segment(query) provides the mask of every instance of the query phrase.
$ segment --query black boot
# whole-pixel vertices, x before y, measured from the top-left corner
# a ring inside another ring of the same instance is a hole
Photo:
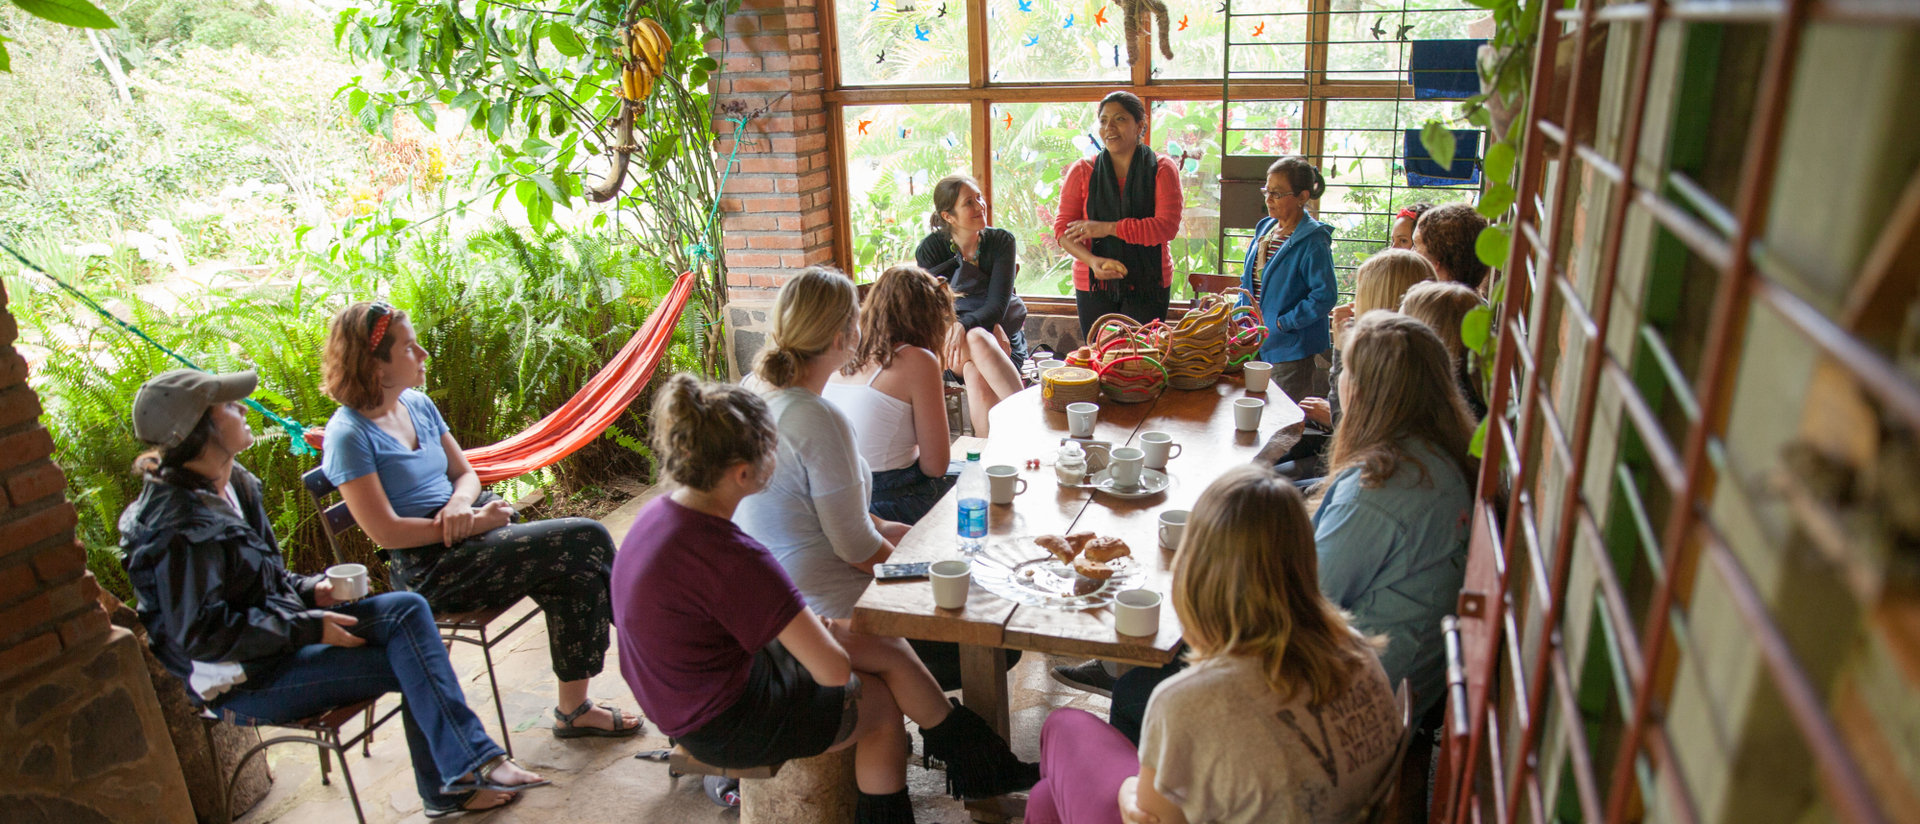
[[[1039,765],[1019,761],[1005,740],[994,731],[984,718],[953,700],[953,708],[948,718],[935,727],[921,729],[923,753],[946,764],[947,790],[955,798],[980,799],[1031,788],[1040,778]]]
[[[903,789],[895,793],[883,795],[873,795],[862,792],[858,796],[855,812],[855,824],[915,824],[914,812],[907,790]]]

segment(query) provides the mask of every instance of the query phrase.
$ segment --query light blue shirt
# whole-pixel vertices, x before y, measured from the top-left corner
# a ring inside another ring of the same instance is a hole
[[[1383,634],[1390,640],[1380,659],[1392,683],[1407,678],[1414,693],[1416,720],[1437,705],[1444,695],[1445,664],[1440,620],[1454,612],[1464,577],[1473,495],[1461,469],[1424,441],[1408,439],[1400,444],[1403,457],[1393,475],[1376,488],[1363,488],[1359,468],[1348,468],[1333,479],[1314,520],[1322,594],[1352,615],[1356,626],[1368,635]]]
[[[399,441],[359,413],[345,406],[338,408],[327,423],[322,467],[329,480],[337,486],[376,472],[395,513],[399,517],[430,518],[448,503],[453,491],[441,435],[449,429],[439,410],[425,394],[409,389],[402,392],[398,403],[411,417],[417,437],[417,449],[408,450]]]

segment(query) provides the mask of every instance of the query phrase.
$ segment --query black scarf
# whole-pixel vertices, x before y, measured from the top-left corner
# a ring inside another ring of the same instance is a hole
[[[1096,157],[1088,187],[1086,215],[1089,220],[1116,221],[1127,218],[1154,218],[1156,209],[1157,155],[1143,142],[1134,151],[1123,191],[1117,183],[1111,153],[1102,150]],[[1163,245],[1145,246],[1128,243],[1115,236],[1094,239],[1089,248],[1094,255],[1115,260],[1127,266],[1127,274],[1123,279],[1101,280],[1090,275],[1088,284],[1092,290],[1111,289],[1135,290],[1163,288]]]

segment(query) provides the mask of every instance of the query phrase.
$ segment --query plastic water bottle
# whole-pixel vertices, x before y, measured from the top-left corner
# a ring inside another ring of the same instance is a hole
[[[968,452],[965,468],[959,478],[957,485],[958,515],[958,533],[961,551],[968,553],[979,552],[983,546],[983,540],[987,533],[987,520],[989,489],[979,452]]]

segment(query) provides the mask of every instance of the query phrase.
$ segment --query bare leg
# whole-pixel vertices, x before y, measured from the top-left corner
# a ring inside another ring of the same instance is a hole
[[[961,372],[966,389],[966,400],[969,406],[970,419],[974,436],[984,438],[989,436],[989,423],[988,412],[998,401],[986,383],[978,368],[970,361],[964,364]]]
[[[938,684],[904,639],[851,633],[845,621],[835,620],[832,635],[847,650],[853,669],[864,674],[869,673],[887,684],[901,711],[923,728],[936,726],[946,719],[952,708]]]
[[[574,681],[558,682],[558,698],[557,707],[564,712],[571,712],[588,700],[587,691],[590,679],[581,679]],[[614,728],[612,715],[607,709],[596,707],[575,719],[573,725],[579,727],[590,727],[609,730]],[[637,717],[629,715],[624,720],[623,728],[631,727],[640,723]]]
[[[862,691],[855,728],[847,740],[833,747],[832,752],[855,746],[856,782],[861,793],[885,796],[905,789],[906,766],[911,744],[892,693],[881,677],[862,672]]]
[[[1007,350],[1002,349],[1000,341],[994,334],[983,328],[977,328],[967,332],[967,346],[973,365],[979,369],[982,376],[994,394],[994,403],[1020,391],[1024,388],[1019,372],[1012,362]]]

